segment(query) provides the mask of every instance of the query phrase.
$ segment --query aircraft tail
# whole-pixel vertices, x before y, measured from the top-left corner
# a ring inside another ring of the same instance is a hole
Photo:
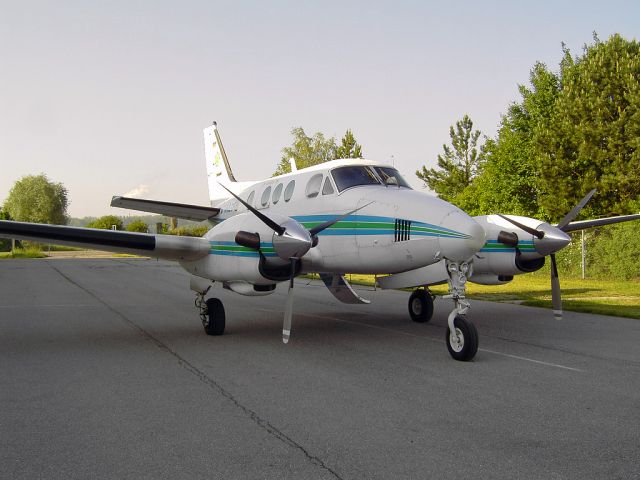
[[[228,185],[237,182],[232,171],[218,132],[215,121],[212,126],[208,127],[203,130],[204,138],[205,155],[208,180],[208,185],[211,204],[213,206],[230,196],[220,185]]]

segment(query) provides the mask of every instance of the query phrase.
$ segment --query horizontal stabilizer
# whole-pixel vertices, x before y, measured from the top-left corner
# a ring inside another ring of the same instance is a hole
[[[568,232],[581,230],[591,228],[612,224],[636,220],[640,220],[640,214],[634,214],[630,215],[603,218],[590,220],[578,221],[570,223],[562,228],[563,231]]]
[[[54,225],[7,221],[0,221],[0,237],[13,238],[21,240],[25,240],[88,248],[119,253],[127,253],[171,260],[194,260],[204,257],[209,254],[210,244],[207,239],[199,237],[183,237],[168,235],[155,235],[139,233]]]
[[[193,205],[160,201],[132,198],[118,196],[114,196],[111,202],[111,206],[159,214],[167,216],[195,221],[199,221],[210,220],[219,214],[219,209],[211,207]]]

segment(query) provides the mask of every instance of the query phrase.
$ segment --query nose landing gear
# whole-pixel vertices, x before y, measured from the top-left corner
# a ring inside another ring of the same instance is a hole
[[[447,262],[447,269],[449,276],[449,294],[442,298],[451,298],[454,302],[454,308],[448,317],[448,326],[446,334],[447,348],[451,356],[455,359],[461,361],[469,361],[473,359],[477,352],[478,348],[478,335],[475,326],[465,316],[471,306],[465,297],[467,276],[471,274],[471,266],[466,262]]]

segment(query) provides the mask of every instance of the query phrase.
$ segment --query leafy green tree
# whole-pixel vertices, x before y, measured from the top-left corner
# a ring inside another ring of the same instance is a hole
[[[28,222],[54,224],[66,224],[68,220],[67,212],[68,202],[68,193],[63,184],[50,181],[45,174],[26,176],[17,181],[10,191],[3,208],[13,220]]]
[[[480,135],[480,130],[473,130],[473,122],[467,114],[462,119],[457,121],[455,126],[450,126],[451,147],[443,145],[444,154],[437,156],[437,168],[428,169],[424,166],[415,173],[424,183],[440,197],[447,201],[451,201],[469,187],[478,170],[483,157],[481,146],[477,145]]]
[[[127,225],[125,228],[126,231],[143,233],[147,233],[148,231],[148,225],[144,222],[141,220],[135,220]]]
[[[561,66],[561,91],[555,103],[553,114],[548,121],[537,126],[535,147],[538,151],[540,160],[541,203],[552,217],[558,217],[572,207],[576,200],[595,187],[599,191],[590,204],[590,214],[603,215],[630,212],[630,204],[640,196],[640,43],[634,40],[628,41],[616,33],[603,43],[595,36],[593,45],[585,47],[583,55],[572,58],[567,48]]]
[[[297,168],[301,169],[339,158],[362,158],[362,151],[361,147],[357,142],[350,129],[347,131],[341,141],[341,145],[337,146],[335,137],[327,138],[320,132],[315,133],[312,137],[307,136],[302,127],[295,127],[291,132],[294,138],[293,145],[282,149],[282,158],[273,176],[291,172],[289,158],[294,158],[296,162]]]
[[[112,229],[112,226],[115,225],[117,230],[122,230],[123,226],[123,223],[121,218],[114,215],[107,215],[98,218],[91,222],[86,225],[86,228],[109,229]]]
[[[341,141],[341,145],[337,148],[335,154],[336,158],[363,158],[361,146],[357,142],[351,130],[349,128],[346,132]]]
[[[538,126],[549,122],[559,91],[560,79],[541,63],[537,63],[532,70],[530,76],[530,87],[519,85],[522,101],[511,105],[501,121],[501,125],[496,139],[487,141],[483,148],[484,161],[480,172],[473,181],[471,186],[454,200],[462,208],[475,215],[493,213],[497,212],[537,217],[546,217],[539,204],[539,153],[536,149],[534,140]]]
[[[295,127],[291,132],[294,138],[292,145],[282,149],[282,159],[273,175],[279,175],[290,172],[290,164],[289,159],[293,157],[295,159],[297,167],[300,169],[319,164],[334,159],[336,152],[336,142],[334,136],[328,139],[320,132],[315,133],[312,137],[307,136],[302,127]]]

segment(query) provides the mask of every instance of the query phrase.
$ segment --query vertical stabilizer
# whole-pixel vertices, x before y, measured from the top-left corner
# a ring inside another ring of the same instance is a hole
[[[212,206],[219,201],[228,197],[227,193],[219,184],[227,185],[236,182],[229,163],[217,129],[215,121],[212,126],[208,127],[203,130],[204,138],[205,154],[209,192]]]

